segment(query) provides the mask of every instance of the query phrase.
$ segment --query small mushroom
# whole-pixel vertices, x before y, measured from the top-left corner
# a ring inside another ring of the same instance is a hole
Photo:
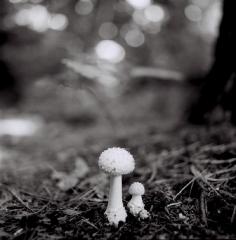
[[[146,209],[145,211],[144,204],[142,199],[142,195],[144,195],[145,191],[143,184],[142,184],[138,182],[134,182],[130,187],[129,190],[129,194],[133,196],[132,197],[127,206],[131,214],[142,219],[145,219],[149,217],[150,215]]]
[[[126,211],[123,205],[122,196],[122,175],[128,174],[134,170],[135,165],[133,156],[126,150],[122,148],[114,147],[113,148],[109,148],[101,153],[98,163],[100,169],[106,173],[110,175],[110,187],[108,205],[105,214],[107,216],[108,220],[111,225],[118,226],[119,222],[125,222],[127,215]]]

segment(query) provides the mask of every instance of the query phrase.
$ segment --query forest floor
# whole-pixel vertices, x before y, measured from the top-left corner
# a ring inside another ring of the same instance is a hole
[[[46,97],[47,105],[41,97],[41,103],[34,97],[35,102],[31,100],[24,103],[17,109],[1,111],[3,118],[25,118],[30,119],[37,124],[37,131],[24,137],[11,134],[0,135],[0,239],[7,239],[156,239],[236,239],[236,138],[236,129],[226,122],[214,126],[196,127],[188,125],[176,128],[168,128],[170,124],[153,116],[146,116],[138,119],[134,114],[130,105],[121,105],[130,109],[122,123],[112,129],[106,120],[94,121],[90,114],[85,114],[83,119],[70,115],[73,111],[61,114],[55,111],[55,104]],[[100,172],[97,165],[99,154],[105,149],[112,146],[126,147],[135,156],[136,166],[134,172],[123,178],[123,193],[125,206],[129,200],[128,187],[134,181],[142,182],[145,186],[146,192],[143,197],[146,208],[152,216],[146,220],[139,220],[129,215],[126,222],[116,228],[109,226],[104,216],[107,202],[108,180],[107,176]],[[40,105],[44,106],[39,118],[35,118],[36,113],[41,111]],[[136,108],[141,109],[142,104],[136,100]]]

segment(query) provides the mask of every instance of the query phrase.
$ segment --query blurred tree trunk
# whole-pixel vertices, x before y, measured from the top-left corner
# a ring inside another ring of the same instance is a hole
[[[5,45],[9,39],[10,33],[7,31],[5,31],[4,24],[4,19],[8,12],[8,2],[4,0],[1,2],[0,13],[0,103],[6,103],[10,104],[15,103],[19,100],[19,90],[17,86],[17,83],[15,78],[11,72],[3,56],[3,49]]]
[[[206,114],[212,111],[219,101],[223,99],[223,105],[225,105],[227,99],[228,104],[227,105],[232,113],[232,119],[236,124],[236,83],[234,74],[236,69],[236,63],[234,58],[236,55],[236,26],[235,28],[236,18],[235,10],[236,8],[236,1],[228,0],[224,0],[223,5],[223,15],[222,20],[220,25],[219,34],[216,44],[213,64],[209,72],[205,78],[203,84],[201,88],[199,97],[195,104],[192,107],[189,117],[190,122],[195,123],[204,123],[206,119]],[[228,85],[232,86],[227,94],[226,98],[221,98],[225,92]]]

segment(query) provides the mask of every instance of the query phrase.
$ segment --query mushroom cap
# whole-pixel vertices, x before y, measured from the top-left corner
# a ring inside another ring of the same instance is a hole
[[[133,156],[126,150],[122,148],[116,147],[112,147],[102,152],[99,158],[98,164],[100,169],[101,169],[105,172],[112,175],[120,175],[127,174],[133,171],[135,166],[135,164]]]
[[[135,182],[131,184],[129,188],[129,194],[132,195],[144,195],[145,191],[145,189],[142,183],[139,182]]]

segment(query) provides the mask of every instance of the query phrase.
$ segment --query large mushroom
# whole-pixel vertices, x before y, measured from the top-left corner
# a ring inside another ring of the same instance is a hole
[[[116,147],[112,147],[114,148],[109,148],[101,153],[98,163],[100,169],[106,173],[110,175],[110,187],[108,205],[105,214],[107,217],[110,224],[113,225],[118,226],[119,222],[125,222],[127,215],[126,211],[123,205],[122,196],[122,175],[128,174],[134,170],[135,164],[133,156],[126,150],[122,148]]]

